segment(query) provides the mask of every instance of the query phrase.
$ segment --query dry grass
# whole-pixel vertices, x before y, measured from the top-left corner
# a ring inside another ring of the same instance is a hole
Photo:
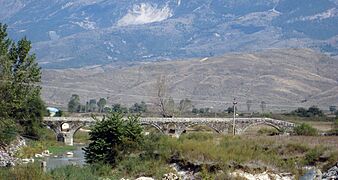
[[[338,149],[338,137],[336,136],[264,136],[266,137],[260,136],[245,136],[249,139],[258,140],[258,141],[262,139],[266,140],[270,140],[277,144],[284,144],[291,143],[302,144],[306,145],[310,147],[322,146],[325,147]]]

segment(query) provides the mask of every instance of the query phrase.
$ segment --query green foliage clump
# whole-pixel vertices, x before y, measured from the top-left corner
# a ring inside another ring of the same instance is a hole
[[[316,129],[311,126],[311,125],[304,123],[302,123],[302,124],[295,127],[294,130],[295,134],[297,135],[310,136],[314,136],[318,134]]]
[[[299,108],[296,110],[292,112],[291,113],[291,114],[296,115],[300,117],[323,117],[324,115],[324,113],[318,108],[319,107],[313,106],[307,109],[303,108]]]
[[[79,112],[81,108],[80,99],[79,95],[75,94],[73,94],[69,102],[68,103],[68,111],[71,112]]]
[[[147,111],[147,104],[146,106],[145,102],[142,101],[139,105],[139,103],[135,103],[134,105],[129,108],[129,112],[134,113],[143,113]]]
[[[128,113],[128,108],[123,106],[120,104],[113,104],[111,110],[111,112],[116,113]]]
[[[91,142],[88,147],[84,148],[86,161],[89,163],[102,163],[114,165],[117,163],[118,159],[122,157],[127,154],[134,153],[141,146],[143,139],[142,131],[143,130],[139,123],[139,116],[130,116],[126,119],[123,119],[123,115],[119,113],[111,113],[106,116],[100,121],[97,122],[93,127],[91,132],[89,133]]]
[[[105,98],[100,98],[98,102],[97,103],[98,109],[101,114],[104,110],[105,105],[106,107],[107,102]]]
[[[319,159],[320,156],[324,153],[324,149],[320,147],[315,147],[317,148],[314,148],[308,151],[305,155],[304,164],[307,165],[315,165],[315,164]]]
[[[27,38],[23,38],[16,43],[8,37],[7,30],[7,26],[0,23],[0,100],[0,133],[2,138],[0,138],[0,144],[8,143],[17,133],[31,137],[40,138],[42,125],[42,118],[45,112],[45,107],[43,102],[40,97],[41,86],[36,85],[41,82],[41,71],[36,61],[36,58],[34,54],[30,54],[31,47],[31,43]],[[13,125],[17,127],[13,129]]]

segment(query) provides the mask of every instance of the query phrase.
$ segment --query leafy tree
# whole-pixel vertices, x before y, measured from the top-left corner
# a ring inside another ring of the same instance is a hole
[[[139,116],[129,116],[127,120],[123,120],[123,114],[119,113],[111,113],[104,117],[102,121],[98,121],[92,128],[92,131],[89,133],[91,142],[88,147],[84,148],[86,161],[89,163],[103,163],[107,164],[116,165],[116,164],[120,158],[136,151],[140,148],[144,138],[143,137],[142,132],[143,130],[139,123]]]
[[[194,114],[198,114],[199,112],[199,110],[197,108],[193,107],[192,112]]]
[[[89,112],[96,112],[97,107],[97,103],[96,99],[90,99],[89,104]]]
[[[7,129],[12,129],[10,133],[15,135],[18,131],[23,135],[27,135],[39,137],[39,132],[42,125],[42,118],[45,112],[45,107],[43,102],[40,97],[40,93],[41,87],[37,84],[41,82],[41,70],[36,61],[36,58],[34,54],[30,54],[31,46],[31,42],[27,38],[23,38],[16,43],[9,38],[7,32],[7,26],[0,23],[0,100],[0,133],[3,134],[7,133]],[[0,143],[4,143],[5,139],[1,138]]]
[[[292,114],[294,114],[301,117],[307,117],[308,115],[308,111],[304,108],[300,107],[302,108],[299,108],[292,112]]]
[[[105,105],[106,107],[107,102],[105,98],[100,98],[98,102],[97,103],[99,110],[100,113],[102,113],[104,109]]]
[[[308,114],[309,117],[314,116],[324,116],[324,114],[318,107],[314,106],[313,106],[308,109],[308,113],[309,115]]]
[[[303,108],[299,108],[292,112],[291,114],[296,115],[302,117],[307,117],[320,116],[324,116],[324,114],[318,107],[314,106],[313,106],[308,109]]]
[[[68,111],[71,112],[80,112],[81,108],[80,99],[79,95],[75,94],[73,94],[68,104]]]
[[[80,105],[80,112],[86,113],[87,111],[87,106],[85,105]]]
[[[135,103],[132,107],[129,108],[129,112],[134,113],[143,113],[147,111],[147,104],[146,106],[145,102],[142,101],[139,105],[139,103]]]
[[[128,111],[128,109],[120,104],[113,104],[112,107],[111,111],[117,113],[127,113]]]

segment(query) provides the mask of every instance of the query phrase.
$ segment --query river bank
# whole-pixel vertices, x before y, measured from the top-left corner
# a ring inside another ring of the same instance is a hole
[[[84,166],[80,163],[73,164],[84,156],[78,157],[75,151],[73,157],[60,156],[61,160],[57,158],[50,157],[49,159],[60,165],[48,168],[48,173],[40,176],[53,177],[58,177],[55,179],[69,179],[69,177],[82,177],[85,175],[94,179],[102,178],[117,179],[125,178],[128,179],[135,179],[139,177],[150,177],[156,179],[162,179],[165,174],[173,173],[182,179],[190,177],[203,179],[207,178],[212,179],[228,179],[233,176],[240,176],[247,179],[260,177],[261,178],[274,176],[286,179],[286,175],[289,179],[298,179],[308,172],[302,167],[310,165],[322,171],[323,176],[329,169],[334,167],[338,159],[338,152],[334,145],[338,143],[337,137],[302,137],[303,142],[295,141],[296,137],[288,137],[244,136],[236,137],[219,135],[207,133],[193,133],[183,135],[178,139],[165,136],[155,135],[148,136],[144,145],[141,151],[135,154],[131,154],[120,159],[117,164],[113,167],[105,165],[86,165]],[[15,172],[6,171],[7,174],[15,175]],[[16,167],[17,171],[24,171],[20,167]]]

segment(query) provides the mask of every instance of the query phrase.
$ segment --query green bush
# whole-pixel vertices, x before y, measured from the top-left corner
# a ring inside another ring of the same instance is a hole
[[[300,117],[320,117],[324,116],[324,114],[318,107],[314,106],[311,107],[307,109],[303,108],[299,108],[296,110],[292,112],[291,113],[291,114],[296,115]]]
[[[140,149],[143,139],[142,128],[139,123],[138,116],[130,116],[125,121],[122,114],[118,113],[111,113],[104,117],[102,121],[98,121],[93,127],[91,132],[89,133],[91,142],[88,147],[84,148],[86,161],[89,163],[105,163],[115,165],[118,159],[128,154],[133,153],[139,149]]]
[[[305,155],[304,164],[307,165],[315,165],[316,161],[318,161],[320,156],[323,154],[324,150],[323,148],[317,147],[316,148],[309,150]]]
[[[5,119],[0,118],[0,147],[8,144],[14,140],[16,138],[17,134],[17,127],[13,121]]]
[[[313,136],[317,135],[317,130],[310,125],[305,123],[302,123],[302,124],[295,127],[294,130],[295,134],[298,135],[309,136]]]

